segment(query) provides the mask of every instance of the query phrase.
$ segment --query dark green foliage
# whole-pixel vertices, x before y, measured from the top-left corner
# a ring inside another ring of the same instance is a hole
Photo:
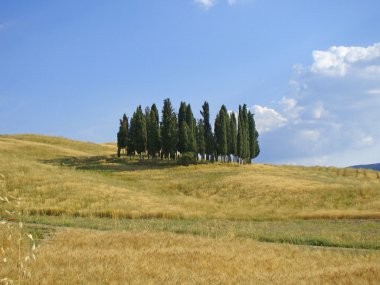
[[[162,144],[162,151],[166,157],[170,157],[170,155],[175,153],[177,144],[177,118],[169,98],[164,100],[164,104],[162,112],[161,136]]]
[[[228,146],[229,144],[228,153],[231,154],[237,157],[237,125],[236,120],[235,113],[232,112],[230,116],[229,125],[229,130],[227,140],[228,138]]]
[[[150,119],[147,122],[147,145],[148,155],[155,157],[160,150],[161,150],[160,137],[159,119],[159,115],[158,110],[155,104],[154,103],[151,107],[148,118]]]
[[[134,140],[134,136],[135,130],[134,132],[135,126],[135,116],[132,116],[131,121],[130,119],[130,124],[127,136],[127,151],[128,155],[134,155],[136,148],[135,150]]]
[[[196,152],[197,149],[196,144],[196,122],[193,115],[193,114],[190,103],[189,105],[188,103],[186,110],[186,123],[188,127],[188,133],[187,138],[188,136],[188,142],[187,146],[186,151],[191,152]]]
[[[204,129],[205,144],[206,152],[207,155],[210,155],[214,153],[214,139],[210,122],[209,106],[208,102],[204,102],[201,113],[202,117],[203,117]]]
[[[245,104],[244,103],[243,107],[239,106],[238,123],[238,129],[237,142],[238,154],[239,158],[245,162],[249,159],[250,155],[249,148],[249,134],[248,117],[247,108]]]
[[[215,122],[215,136],[216,150],[218,155],[223,155],[223,156],[227,155],[228,149],[227,137],[229,122],[227,110],[225,106],[223,105],[220,110],[216,117]]]
[[[250,158],[249,141],[249,128],[248,117],[247,106],[245,103],[243,106],[243,115],[244,123],[243,127],[244,135],[244,152],[243,159],[245,159],[247,163]]]
[[[188,151],[189,141],[189,129],[186,120],[187,110],[187,106],[185,102],[181,102],[178,114],[178,139],[177,150],[182,153]]]
[[[132,118],[132,128],[131,126],[132,132],[132,144],[134,148],[135,152],[136,150],[140,155],[146,151],[147,143],[147,137],[146,122],[145,118],[146,118],[142,110],[141,106],[138,106]]]
[[[249,132],[249,143],[250,155],[250,159],[253,159],[257,157],[260,151],[260,149],[258,143],[258,133],[256,129],[254,117],[254,113],[253,115],[249,110],[248,114]]]
[[[244,146],[243,141],[243,129],[242,124],[243,126],[242,109],[240,105],[239,104],[238,119],[238,124],[237,141],[237,155],[241,158],[243,154],[243,150]]]
[[[205,145],[204,128],[204,124],[202,119],[201,118],[198,122],[197,129],[197,140],[198,152],[202,157],[203,160],[204,158],[205,152],[206,150]]]
[[[128,126],[128,119],[125,113],[122,120],[120,120],[119,132],[117,134],[117,139],[118,153],[118,157],[120,157],[121,151],[123,148],[124,150],[127,148],[127,144]]]
[[[181,154],[190,153],[194,154],[194,160],[199,153],[202,157],[212,161],[221,157],[223,161],[230,160],[231,155],[238,157],[240,162],[247,163],[259,155],[260,151],[258,140],[258,133],[255,126],[254,115],[247,109],[247,105],[240,106],[237,120],[234,112],[229,114],[224,104],[216,115],[214,128],[216,133],[214,135],[210,123],[209,103],[204,102],[201,113],[202,117],[197,123],[189,103],[181,102],[178,114],[178,120],[175,112],[169,99],[165,99],[162,111],[162,121],[160,122],[157,108],[155,104],[145,109],[145,114],[139,105],[128,124],[128,119],[125,114],[120,122],[119,131],[117,135],[118,156],[122,155],[122,150],[126,148],[129,155],[133,155],[137,152],[141,155],[148,152],[148,157],[156,157],[158,153],[163,157],[172,158],[177,157],[176,153],[180,152]]]
[[[196,164],[197,162],[196,158],[196,154],[193,152],[184,152],[180,158],[179,157],[178,164],[180,165],[187,166],[191,164]]]

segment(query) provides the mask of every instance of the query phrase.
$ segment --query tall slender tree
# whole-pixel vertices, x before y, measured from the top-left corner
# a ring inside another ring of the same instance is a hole
[[[146,123],[145,116],[142,110],[141,106],[138,106],[133,116],[133,128],[132,139],[135,150],[140,154],[140,156],[146,151],[147,143],[147,136]]]
[[[221,155],[224,161],[224,157],[227,155],[228,147],[227,139],[228,129],[228,115],[226,107],[223,104],[219,112],[216,117],[214,130],[215,134],[216,151],[218,156]]]
[[[203,118],[204,130],[205,144],[207,159],[209,159],[209,156],[213,154],[214,152],[214,141],[213,134],[210,122],[209,106],[208,102],[204,102],[202,109],[201,114]]]
[[[128,119],[125,113],[120,121],[119,131],[117,134],[118,157],[120,157],[121,153],[121,150],[125,150],[127,148],[127,144],[128,126]]]
[[[149,124],[147,124],[147,145],[148,155],[155,157],[159,152],[161,148],[160,139],[159,119],[159,115],[158,110],[155,104],[153,104],[150,109],[149,116]]]
[[[177,144],[177,117],[175,113],[169,98],[164,100],[164,103],[162,113],[161,135],[162,145],[162,150],[165,156],[169,158],[173,154],[175,153]]]
[[[206,149],[205,146],[204,126],[203,120],[201,118],[198,122],[197,127],[197,140],[198,152],[201,156],[203,160],[204,158]]]
[[[243,136],[243,118],[241,105],[239,105],[238,118],[238,123],[237,142],[237,154],[239,158],[239,161],[241,161],[244,152],[243,147],[244,149]]]
[[[195,152],[197,151],[196,146],[196,123],[190,104],[188,104],[186,108],[186,118],[185,116],[186,123],[188,127],[188,142],[186,151],[191,152]]]
[[[187,110],[187,106],[185,102],[181,102],[178,114],[178,139],[177,150],[182,153],[186,152],[189,144],[189,133],[188,126],[186,120]]]
[[[244,120],[243,124],[243,128],[244,140],[243,138],[244,146],[244,152],[243,159],[245,159],[245,162],[249,162],[250,155],[249,140],[249,125],[248,118],[247,105],[245,104],[244,103],[242,111],[243,113],[243,120]]]
[[[254,114],[249,111],[248,113],[249,131],[249,142],[250,154],[250,158],[251,160],[257,157],[260,151],[259,145],[258,142],[258,137],[259,135],[256,129],[254,117]]]
[[[135,111],[132,117],[131,116],[129,128],[127,136],[127,154],[130,156],[135,155],[136,149],[134,136],[135,136],[136,117]]]
[[[247,107],[245,103],[242,108],[239,104],[238,125],[237,145],[238,151],[238,155],[241,162],[246,162],[249,157],[250,153],[249,152],[249,137],[248,118]]]
[[[234,156],[232,157],[236,157],[237,155],[237,126],[235,114],[233,111],[230,115],[228,137],[227,136],[229,148],[228,149],[228,154]]]

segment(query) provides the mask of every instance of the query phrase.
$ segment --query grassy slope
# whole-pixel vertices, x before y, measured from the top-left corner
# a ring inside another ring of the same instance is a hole
[[[126,159],[119,159],[114,156],[115,146],[111,144],[100,145],[73,141],[67,139],[33,135],[0,136],[0,173],[5,176],[5,185],[0,196],[8,196],[12,203],[0,203],[0,216],[12,217],[4,214],[4,208],[23,211],[23,221],[53,225],[110,230],[132,230],[137,233],[150,231],[154,240],[156,233],[161,231],[211,237],[232,239],[238,248],[239,238],[298,244],[380,249],[380,180],[378,172],[368,170],[260,165],[202,165],[186,167],[178,167],[167,161],[142,162]],[[370,270],[366,267],[365,272],[379,276],[379,268],[375,267]],[[359,268],[362,264],[353,262],[350,266]],[[73,229],[73,235],[86,233]],[[209,251],[215,255],[215,248],[211,247]],[[319,275],[324,270],[310,273]],[[20,199],[20,205],[16,204],[15,198]],[[285,255],[291,254],[284,248]],[[246,277],[252,273],[244,272]]]

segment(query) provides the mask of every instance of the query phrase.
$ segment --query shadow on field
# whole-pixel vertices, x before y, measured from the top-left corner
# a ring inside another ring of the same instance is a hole
[[[177,162],[172,160],[146,159],[140,159],[120,158],[116,156],[93,156],[89,157],[65,157],[49,160],[42,160],[43,163],[76,168],[74,169],[112,172],[135,171],[160,169],[169,168],[178,166]]]

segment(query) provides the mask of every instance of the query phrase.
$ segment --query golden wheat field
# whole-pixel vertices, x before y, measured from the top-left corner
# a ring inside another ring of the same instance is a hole
[[[121,158],[116,158],[114,144],[95,144],[37,135],[0,136],[0,265],[0,284],[380,284],[380,173],[368,170],[264,165],[200,164],[186,167],[177,165],[174,161]]]

